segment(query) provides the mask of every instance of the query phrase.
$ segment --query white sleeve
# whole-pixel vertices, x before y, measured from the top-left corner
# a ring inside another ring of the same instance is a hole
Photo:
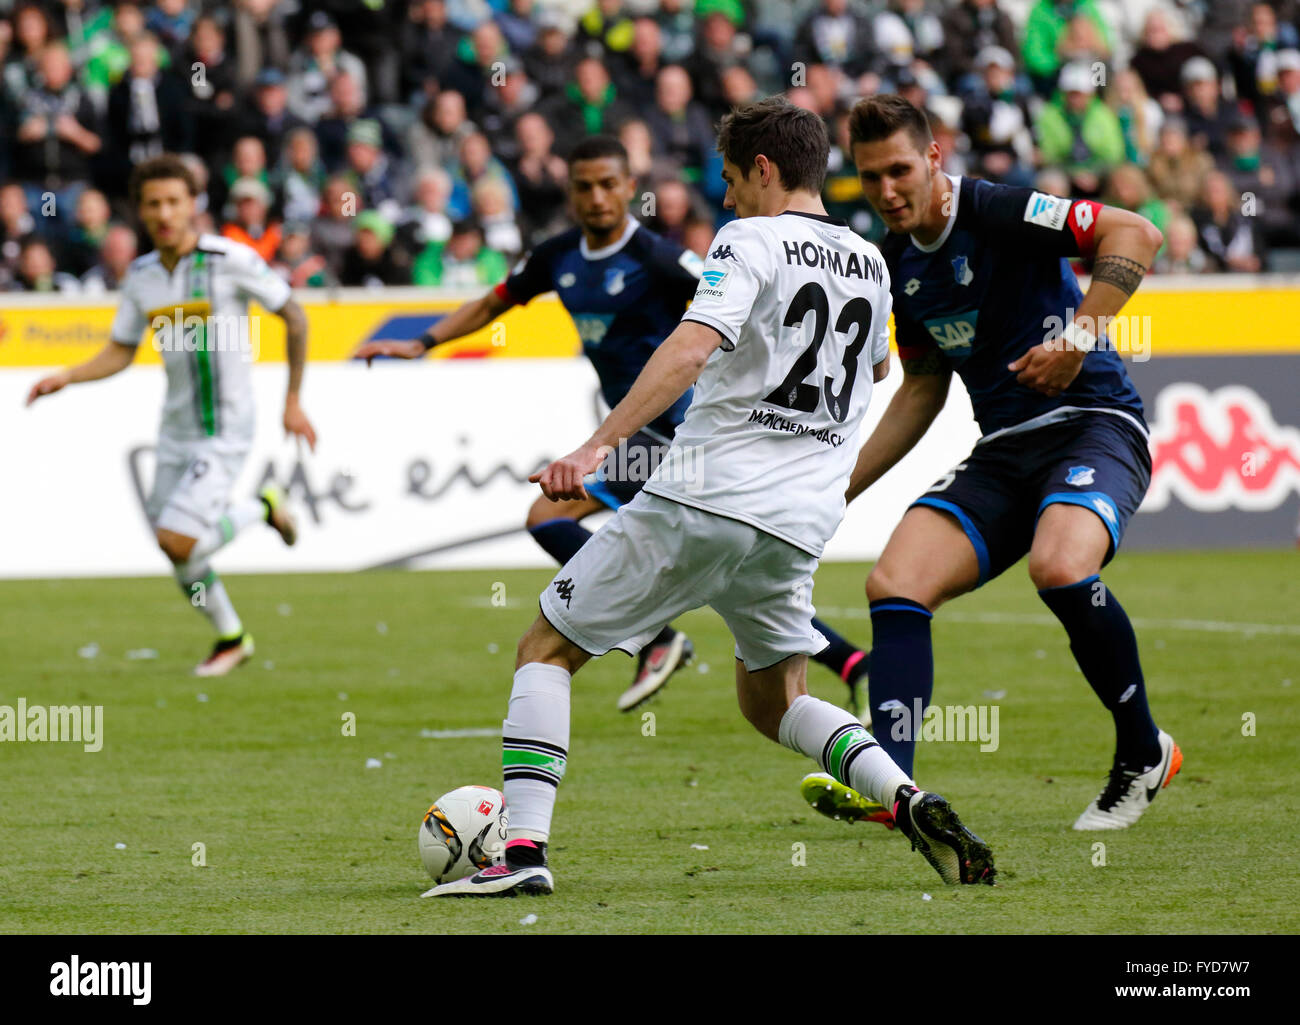
[[[110,330],[110,339],[120,344],[132,346],[138,346],[149,324],[132,289],[124,286]]]
[[[730,351],[738,344],[742,327],[750,318],[756,298],[772,276],[771,249],[760,232],[738,220],[725,224],[715,237],[704,265],[693,300],[682,319],[700,322],[717,330],[724,338],[723,349]]]
[[[273,272],[260,255],[249,247],[240,245],[233,250],[227,266],[239,292],[247,298],[254,300],[267,310],[274,313],[282,309],[291,296],[291,288],[285,280]]]
[[[890,283],[886,277],[881,297],[873,313],[873,330],[875,335],[871,343],[871,363],[873,367],[884,361],[889,355],[889,325],[892,308],[892,293],[890,289]]]

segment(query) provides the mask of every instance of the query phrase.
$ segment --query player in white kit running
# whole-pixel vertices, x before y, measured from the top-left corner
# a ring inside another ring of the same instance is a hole
[[[554,883],[545,857],[557,787],[565,772],[569,735],[570,678],[589,658],[617,647],[633,653],[669,619],[707,603],[723,617],[736,641],[737,690],[742,713],[765,736],[818,761],[831,776],[888,808],[906,835],[948,883],[993,882],[990,848],[963,827],[944,798],[918,790],[851,713],[806,694],[807,657],[827,643],[812,626],[812,575],[845,509],[844,493],[857,455],[855,441],[873,386],[888,371],[889,276],[879,250],[827,215],[820,198],[830,145],[821,119],[777,96],[734,111],[723,119],[718,143],[728,187],[724,204],[741,218],[722,227],[710,250],[693,303],[647,364],[631,389],[587,443],[534,476],[549,499],[585,498],[584,480],[613,448],[671,405],[697,379],[695,395],[670,449],[643,489],[561,569],[541,597],[541,614],[521,641],[503,737],[504,792],[510,821],[503,862],[429,891],[430,896],[492,896],[551,893]]]
[[[250,247],[221,237],[198,233],[194,225],[197,185],[187,166],[177,157],[166,153],[137,165],[132,174],[131,195],[155,250],[133,261],[124,281],[108,344],[94,358],[37,382],[28,394],[28,405],[71,384],[103,379],[128,367],[147,331],[162,357],[167,378],[167,393],[161,419],[154,483],[146,508],[157,538],[188,600],[210,620],[218,637],[211,654],[194,671],[201,676],[223,675],[253,655],[253,645],[221,581],[208,562],[211,555],[252,522],[264,520],[292,545],[297,531],[279,488],[267,487],[257,497],[231,500],[230,492],[253,440],[255,412],[251,376],[257,334],[250,332],[249,299],[285,320],[290,375],[283,420],[285,430],[315,445],[315,431],[298,403],[306,355],[307,318],[286,285]]]

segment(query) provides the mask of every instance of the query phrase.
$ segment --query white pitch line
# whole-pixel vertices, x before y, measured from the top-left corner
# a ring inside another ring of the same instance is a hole
[[[1166,619],[1132,618],[1134,628],[1157,630],[1161,629],[1238,634],[1253,636],[1262,634],[1300,637],[1300,624],[1258,623],[1189,619]],[[937,615],[946,621],[986,625],[1060,625],[1056,617],[1048,614],[1037,614],[951,611],[943,608]],[[816,614],[830,618],[869,619],[869,609],[862,607],[819,607]]]
[[[442,730],[420,729],[419,737],[427,739],[449,739],[491,737],[501,737],[501,727],[486,727],[484,728],[467,728]]]

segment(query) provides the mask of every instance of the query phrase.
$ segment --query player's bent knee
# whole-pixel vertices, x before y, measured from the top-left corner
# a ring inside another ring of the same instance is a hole
[[[1031,580],[1038,590],[1069,586],[1096,574],[1100,568],[1093,562],[1066,552],[1050,551],[1041,553],[1031,552],[1028,569]]]
[[[865,588],[867,599],[872,602],[888,598],[905,598],[922,604],[932,609],[938,604],[938,596],[933,592],[933,588],[925,586],[924,582],[907,573],[895,573],[890,567],[877,564],[867,577]]]

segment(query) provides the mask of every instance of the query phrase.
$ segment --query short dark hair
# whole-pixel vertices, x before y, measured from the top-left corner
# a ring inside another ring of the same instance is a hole
[[[627,150],[619,139],[611,135],[590,135],[576,144],[568,156],[570,169],[575,162],[607,158],[617,158],[621,163],[625,171],[631,170]]]
[[[183,181],[191,197],[199,195],[198,183],[192,171],[180,156],[170,153],[163,153],[145,160],[133,167],[129,181],[129,192],[133,205],[138,207],[141,199],[143,185],[146,181],[176,179]]]
[[[852,109],[849,120],[850,148],[860,142],[874,142],[883,140],[902,130],[908,131],[918,149],[925,152],[933,140],[933,135],[925,113],[901,96],[894,94],[879,94],[860,99]]]
[[[758,154],[766,156],[778,168],[782,185],[788,191],[804,190],[820,194],[826,176],[829,153],[829,138],[824,122],[815,113],[796,106],[783,96],[773,96],[734,109],[723,117],[718,127],[717,151],[738,168],[746,180]]]

